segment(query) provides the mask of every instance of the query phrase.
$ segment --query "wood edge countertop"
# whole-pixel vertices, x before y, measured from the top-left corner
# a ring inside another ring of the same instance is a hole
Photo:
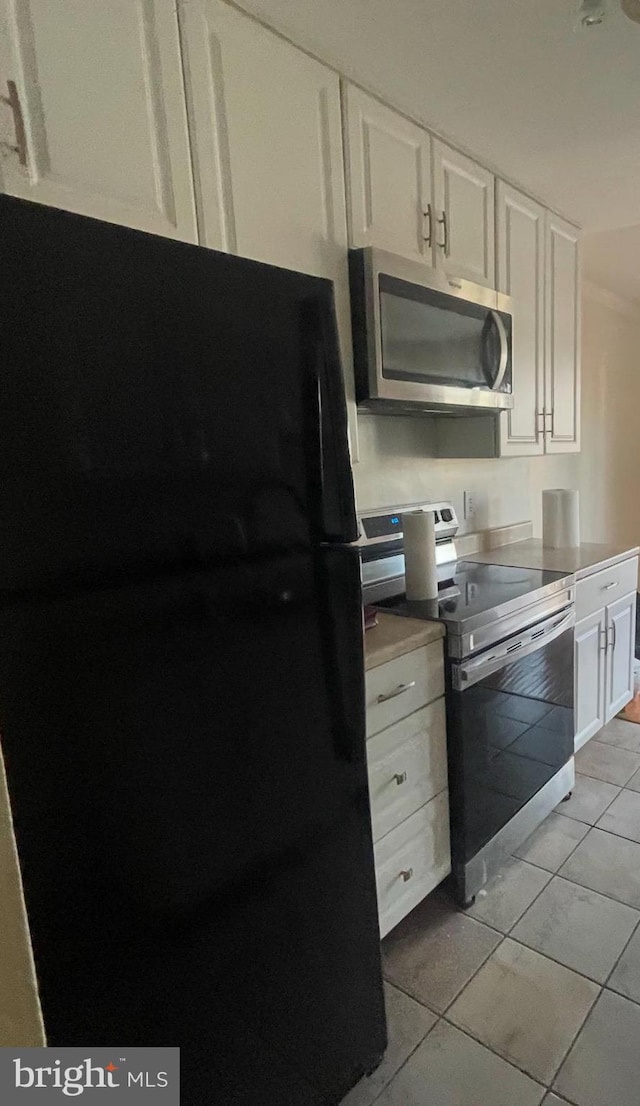
[[[425,645],[438,641],[444,637],[444,628],[440,623],[416,619],[378,611],[378,624],[364,633],[365,670],[369,670]]]

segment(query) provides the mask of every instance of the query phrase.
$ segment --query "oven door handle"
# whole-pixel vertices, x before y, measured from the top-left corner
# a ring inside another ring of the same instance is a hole
[[[453,689],[462,691],[502,668],[512,655],[520,658],[532,654],[540,648],[554,640],[575,624],[575,612],[572,607],[569,613],[563,613],[562,617],[555,616],[541,625],[535,625],[521,635],[504,643],[497,648],[489,651],[489,657],[485,654],[473,659],[452,666]]]

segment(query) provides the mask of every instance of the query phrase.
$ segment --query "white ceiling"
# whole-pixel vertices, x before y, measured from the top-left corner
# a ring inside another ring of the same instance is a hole
[[[640,223],[640,28],[622,14],[617,0],[607,0],[609,13],[602,27],[577,31],[579,0],[240,0],[242,6],[369,88],[447,136],[580,225],[594,230]]]

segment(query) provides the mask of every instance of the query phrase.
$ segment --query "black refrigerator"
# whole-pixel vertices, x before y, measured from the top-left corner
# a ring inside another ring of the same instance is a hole
[[[331,282],[160,238],[2,196],[0,202],[3,273],[0,283],[0,728],[48,1045],[56,1046],[181,1046],[183,1106],[333,1106],[381,1058],[386,1042],[365,751],[361,602],[356,526]]]

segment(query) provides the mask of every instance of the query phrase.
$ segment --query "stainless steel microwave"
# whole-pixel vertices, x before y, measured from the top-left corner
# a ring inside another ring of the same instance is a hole
[[[407,413],[491,413],[513,407],[512,382],[512,299],[490,289],[447,276],[426,266],[371,247],[350,251],[350,277],[357,404],[373,411]]]

